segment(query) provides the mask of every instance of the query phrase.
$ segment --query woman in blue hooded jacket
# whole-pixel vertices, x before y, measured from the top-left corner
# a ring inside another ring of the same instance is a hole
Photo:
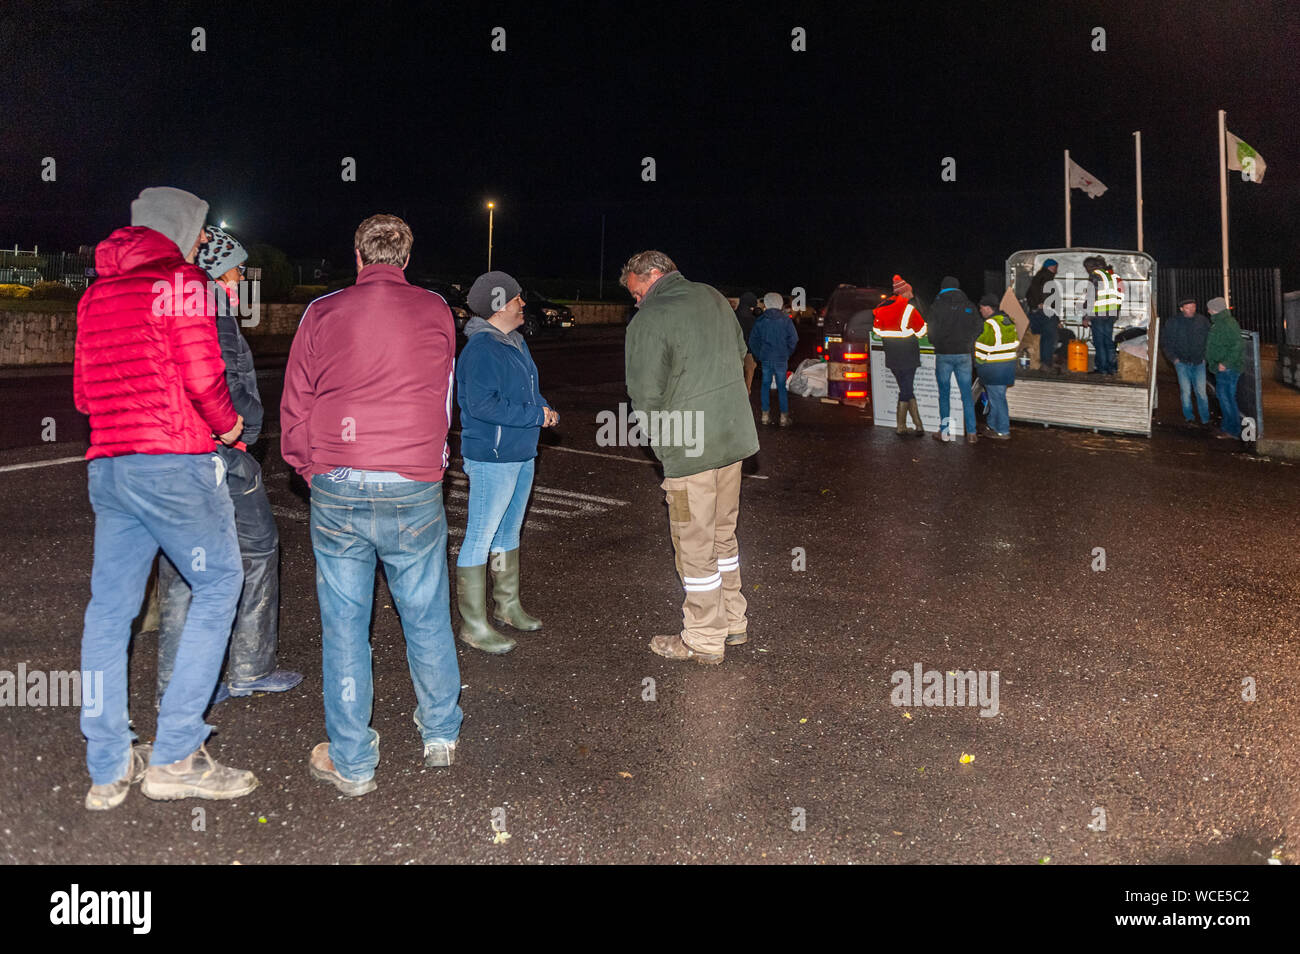
[[[492,556],[494,619],[522,631],[536,631],[543,624],[524,610],[520,602],[519,548],[522,524],[532,484],[540,428],[557,425],[559,417],[540,394],[537,368],[518,328],[523,324],[523,300],[521,286],[505,272],[489,272],[477,278],[467,300],[475,315],[464,328],[468,339],[457,363],[456,378],[461,420],[461,453],[470,484],[469,511],[465,538],[457,558],[457,594],[462,623],[458,634],[463,642],[495,655],[511,651],[516,641],[498,632],[486,618],[487,557]]]

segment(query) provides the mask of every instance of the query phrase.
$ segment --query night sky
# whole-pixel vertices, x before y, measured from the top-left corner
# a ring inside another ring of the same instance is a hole
[[[897,270],[931,295],[949,272],[975,293],[1011,251],[1063,244],[1062,149],[1110,188],[1099,200],[1073,191],[1074,244],[1136,248],[1133,130],[1143,130],[1146,247],[1162,265],[1219,264],[1217,113],[1269,163],[1261,186],[1229,173],[1233,264],[1283,267],[1285,288],[1300,287],[1300,143],[1294,97],[1300,86],[1300,13],[1295,3],[761,4],[634,5],[537,3],[522,7],[482,3],[117,4],[6,2],[0,9],[0,117],[0,246],[74,250],[129,222],[129,201],[146,185],[174,185],[200,194],[246,243],[270,242],[294,257],[324,256],[344,266],[357,222],[378,210],[402,214],[415,231],[412,273],[470,278],[486,265],[487,198],[497,201],[494,264],[520,275],[596,280],[604,214],[606,295],[628,254],[652,246],[668,252],[689,277],[731,288],[805,288],[820,297],[837,281],[882,282]],[[807,52],[791,52],[792,28],[807,29]],[[57,182],[39,178],[44,156],[57,159]],[[344,156],[356,158],[357,182],[340,181]],[[207,52],[191,51],[191,29],[205,27]],[[658,181],[642,182],[642,158],[654,157]],[[941,160],[956,159],[956,182],[941,182]],[[496,26],[506,29],[506,53],[489,49]],[[1096,26],[1106,28],[1106,53],[1090,50]]]

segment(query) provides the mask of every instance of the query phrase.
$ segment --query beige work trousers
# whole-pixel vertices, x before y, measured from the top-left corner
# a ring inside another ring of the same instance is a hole
[[[727,633],[742,633],[747,629],[746,601],[742,593],[736,528],[738,519],[741,478],[741,461],[686,477],[666,478],[661,486],[665,492],[677,571],[685,589],[681,637],[688,647],[702,653],[718,654],[724,652]]]

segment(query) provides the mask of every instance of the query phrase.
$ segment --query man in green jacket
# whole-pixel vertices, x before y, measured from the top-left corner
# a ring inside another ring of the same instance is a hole
[[[1207,309],[1210,313],[1211,325],[1205,352],[1207,369],[1214,373],[1216,393],[1222,415],[1220,437],[1237,439],[1241,433],[1241,420],[1236,397],[1237,387],[1243,365],[1244,350],[1240,325],[1232,315],[1226,300],[1221,296],[1208,301]]]
[[[626,385],[636,419],[663,465],[665,493],[677,569],[685,590],[682,631],[652,639],[650,649],[663,657],[712,664],[721,663],[726,647],[747,641],[746,600],[742,594],[736,527],[738,519],[742,460],[758,451],[757,433],[743,375],[744,337],[727,300],[711,286],[686,280],[665,253],[651,250],[634,255],[623,268],[620,280],[637,302],[638,311],[627,329],[625,352]]]

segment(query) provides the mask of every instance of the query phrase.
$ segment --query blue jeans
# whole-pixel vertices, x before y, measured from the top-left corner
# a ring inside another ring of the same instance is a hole
[[[907,368],[905,369],[893,369],[892,373],[896,380],[899,390],[899,401],[905,403],[909,402],[915,397],[914,388],[915,368]]]
[[[1233,437],[1239,437],[1241,433],[1241,418],[1237,402],[1237,387],[1241,372],[1233,370],[1216,371],[1216,392],[1222,416],[1221,429]]]
[[[1197,409],[1201,423],[1208,424],[1210,420],[1206,383],[1206,365],[1204,361],[1194,364],[1179,360],[1174,365],[1179,384],[1182,412],[1187,422],[1194,422],[1192,402],[1192,392],[1195,391]]]
[[[457,740],[461,721],[459,672],[450,617],[446,555],[447,535],[441,483],[409,481],[392,474],[376,481],[374,474],[354,471],[350,480],[335,481],[321,474],[311,480],[311,536],[317,564],[316,580],[322,627],[323,693],[330,756],[341,776],[353,781],[370,780],[379,761],[378,734],[370,726],[373,698],[370,634],[376,561],[381,559],[407,644],[407,658],[417,700],[416,723],[424,743]]]
[[[760,395],[760,404],[762,412],[768,412],[770,405],[770,393],[772,380],[775,376],[779,410],[781,414],[787,414],[789,410],[788,395],[786,384],[786,374],[788,367],[788,362],[775,363],[763,362]]]
[[[989,398],[989,405],[987,419],[987,424],[990,429],[999,434],[1008,434],[1010,426],[1009,412],[1006,395],[1008,385],[994,385],[985,383],[983,387]]]
[[[217,681],[244,579],[232,505],[226,486],[224,462],[215,454],[134,454],[92,460],[88,466],[89,497],[95,512],[94,557],[91,581],[92,596],[85,612],[81,659],[82,670],[103,675],[103,697],[99,712],[83,707],[80,726],[87,740],[87,765],[94,785],[108,784],[127,775],[132,734],[128,716],[127,669],[131,622],[139,615],[153,559],[160,547],[192,588],[192,599],[176,650],[176,673],[161,701],[151,765],[164,765],[184,759],[199,748],[212,730],[202,719]]]
[[[963,405],[965,434],[976,434],[975,404],[972,395],[973,357],[968,354],[936,354],[935,372],[938,387],[939,403],[940,431],[950,432],[950,398],[951,376],[956,374],[958,389]]]
[[[534,475],[535,459],[519,462],[489,462],[464,459],[464,469],[470,481],[470,489],[466,535],[457,557],[457,567],[473,567],[487,564],[489,553],[508,552],[519,548],[521,531]]]
[[[1117,351],[1114,339],[1115,318],[1101,318],[1093,317],[1089,320],[1095,351],[1095,362],[1094,366],[1097,371],[1104,374],[1114,374],[1118,372]]]

